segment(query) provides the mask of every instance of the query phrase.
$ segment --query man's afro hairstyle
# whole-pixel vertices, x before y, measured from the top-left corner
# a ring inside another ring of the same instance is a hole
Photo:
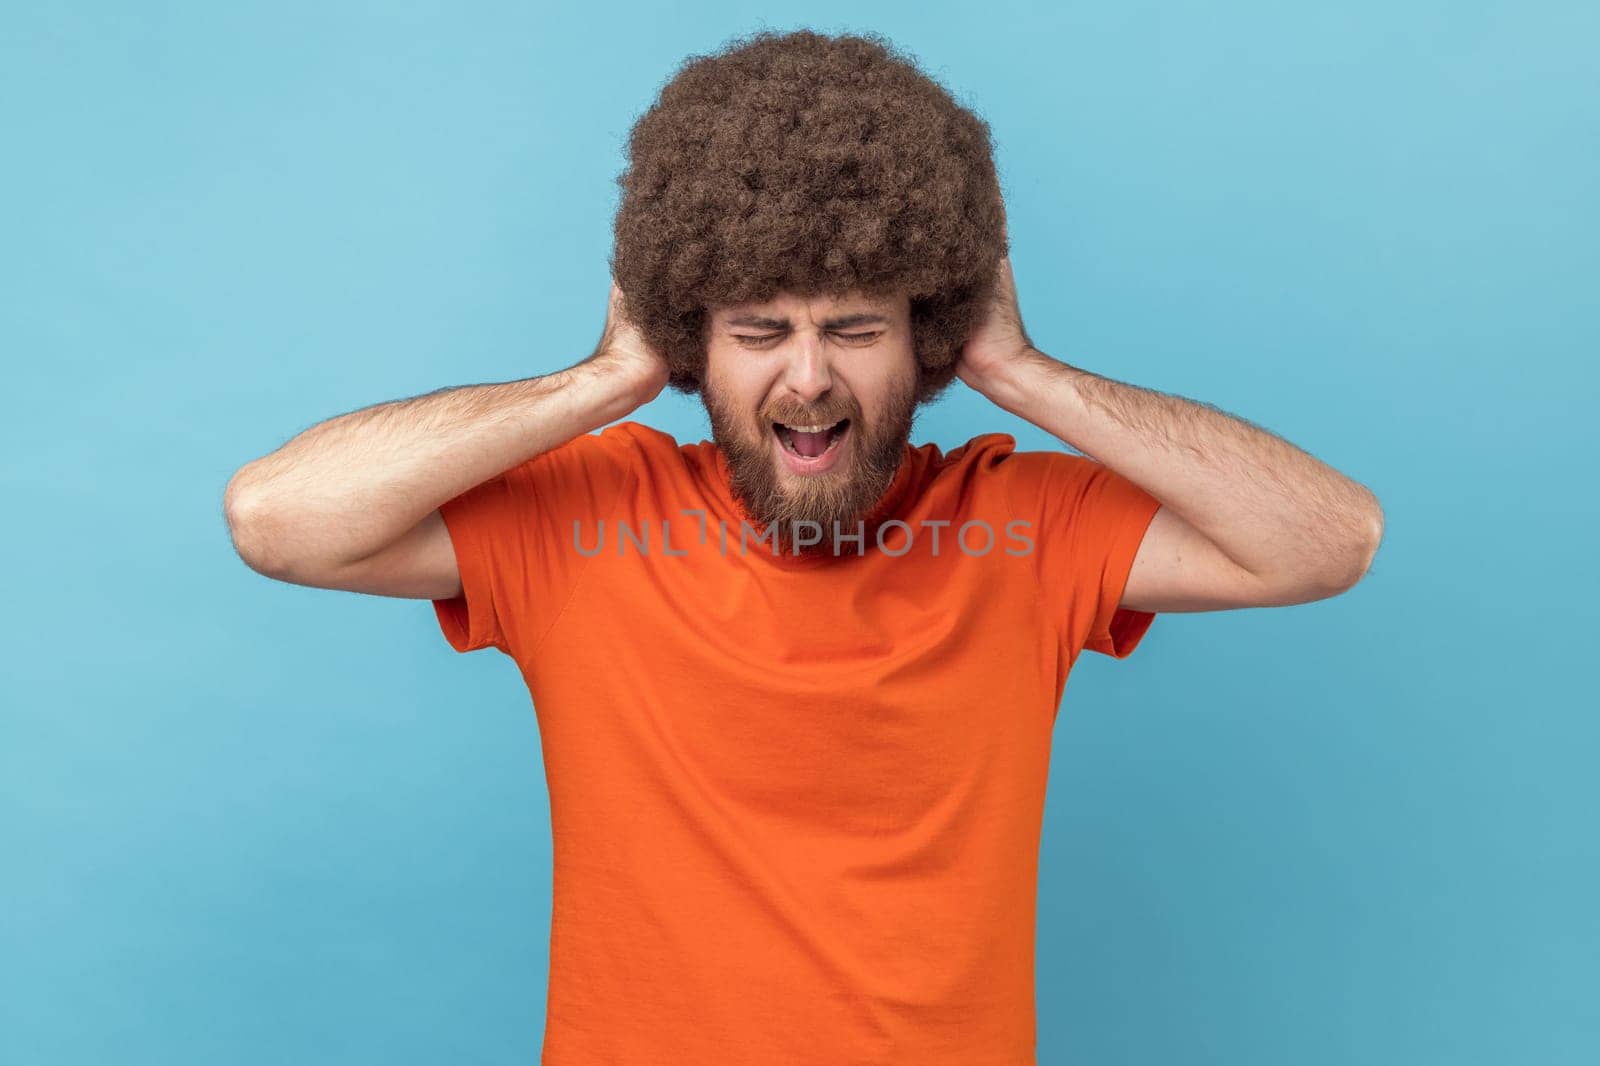
[[[877,34],[826,36],[806,29],[787,33],[765,30],[734,39],[717,54],[687,57],[630,131],[610,266],[634,323],[670,364],[669,386],[687,395],[699,392],[704,375],[707,307],[770,299],[781,291],[802,296],[908,292],[919,373],[917,402],[929,402],[952,382],[961,346],[982,320],[1000,261],[1008,249],[1005,212],[987,124]]]

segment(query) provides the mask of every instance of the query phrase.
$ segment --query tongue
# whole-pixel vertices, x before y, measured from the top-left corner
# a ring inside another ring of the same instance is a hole
[[[830,434],[829,429],[818,432],[803,432],[790,430],[795,450],[801,455],[807,457],[818,457],[826,450]]]

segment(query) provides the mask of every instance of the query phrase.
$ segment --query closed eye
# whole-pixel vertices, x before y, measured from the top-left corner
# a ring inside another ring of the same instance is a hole
[[[870,343],[882,335],[883,331],[868,331],[857,333],[834,332],[833,335],[854,344]],[[760,336],[734,335],[734,339],[742,343],[751,344],[764,344],[781,338],[784,334],[771,334]]]

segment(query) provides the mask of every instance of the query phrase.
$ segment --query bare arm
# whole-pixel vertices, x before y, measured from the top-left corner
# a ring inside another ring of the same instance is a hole
[[[1033,346],[1023,329],[1009,259],[1001,260],[987,318],[964,347],[958,372],[964,381],[1004,409],[1031,422],[1143,488],[1160,503],[1141,542],[1124,589],[1121,605],[1147,611],[1194,611],[1294,604],[1335,595],[1357,584],[1370,567],[1383,535],[1383,511],[1373,492],[1285,440],[1209,405],[1119,382],[1051,358]]]
[[[438,509],[443,503],[503,471],[624,416],[659,393],[666,380],[666,367],[621,315],[619,293],[614,284],[605,332],[593,356],[565,370],[525,380],[442,389],[413,398],[383,403],[332,418],[302,432],[274,452],[246,464],[231,479],[224,493],[224,512],[236,550],[247,565],[266,576],[298,584],[419,598],[449,598],[461,591],[453,550]]]
[[[1209,405],[1104,378],[1037,353],[1016,365],[1012,388],[1003,394],[1010,409],[1139,484],[1162,502],[1141,544],[1123,594],[1122,605],[1142,610],[1183,611],[1295,604],[1334,595],[1353,586],[1365,575],[1377,551],[1383,528],[1382,508],[1370,490],[1280,437]]]

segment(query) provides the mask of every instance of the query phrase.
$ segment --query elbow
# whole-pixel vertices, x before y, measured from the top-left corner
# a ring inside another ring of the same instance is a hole
[[[1360,512],[1355,527],[1357,531],[1350,536],[1346,552],[1339,553],[1340,564],[1330,569],[1323,581],[1328,595],[1336,595],[1352,589],[1367,576],[1381,545],[1384,532],[1384,517],[1382,508],[1375,496],[1364,490],[1368,500]]]
[[[1275,591],[1270,598],[1271,605],[1287,605],[1313,602],[1338,596],[1352,589],[1368,575],[1380,545],[1384,530],[1383,512],[1374,497],[1346,525],[1348,532],[1335,541],[1324,538],[1314,545],[1308,543],[1306,552],[1290,570],[1280,572],[1279,581],[1270,584]]]
[[[1360,535],[1355,538],[1354,550],[1355,562],[1349,584],[1352,587],[1367,575],[1380,548],[1384,532],[1384,515],[1382,507],[1376,496],[1368,490],[1363,489],[1367,505],[1361,510]]]
[[[254,572],[279,580],[291,580],[286,562],[273,547],[280,541],[269,532],[274,521],[271,507],[260,488],[249,479],[247,466],[234,475],[226,487],[223,496],[223,514],[232,544],[240,559]]]
[[[1369,570],[1380,548],[1384,532],[1384,516],[1382,508],[1374,495],[1371,500],[1371,506],[1366,518],[1366,537],[1363,546],[1360,569],[1357,580],[1365,576]]]

